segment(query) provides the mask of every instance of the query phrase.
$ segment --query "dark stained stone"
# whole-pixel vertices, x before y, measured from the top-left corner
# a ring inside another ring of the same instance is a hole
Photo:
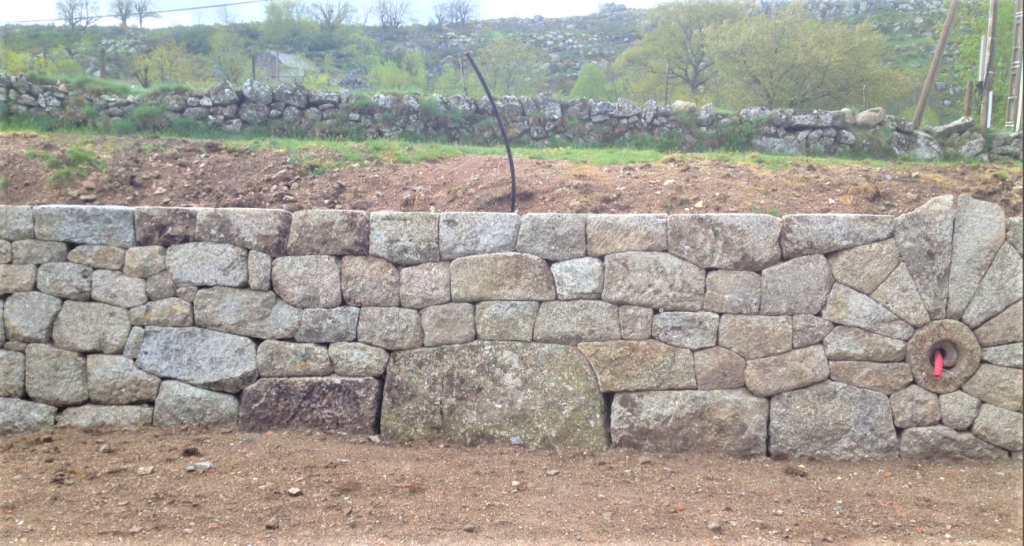
[[[239,419],[241,428],[248,431],[259,432],[276,429],[316,429],[358,435],[371,435],[377,432],[377,410],[381,397],[381,381],[374,378],[347,378],[333,376],[327,377],[262,379],[242,390]]]

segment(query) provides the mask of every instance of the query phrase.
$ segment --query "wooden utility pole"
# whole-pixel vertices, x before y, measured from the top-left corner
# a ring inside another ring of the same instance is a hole
[[[964,104],[963,117],[969,117],[971,112],[971,104],[973,96],[973,92],[975,83],[974,81],[969,81],[967,89]]]
[[[990,96],[994,83],[995,36],[997,16],[997,0],[990,0],[987,38],[986,39],[984,73],[982,92],[981,114],[982,128],[990,128],[991,122],[989,109]]]
[[[1024,59],[1022,48],[1022,19],[1024,7],[1021,0],[1016,0],[1014,10],[1014,22],[1013,45],[1011,56],[1011,71],[1009,80],[1006,114],[1004,127],[1016,131],[1020,131],[1020,115],[1022,107],[1022,95],[1021,91],[1022,77],[1022,63]]]
[[[927,104],[928,97],[931,89],[934,84],[935,77],[943,56],[945,47],[959,6],[959,0],[951,0],[951,2],[940,38],[932,60],[926,80],[916,108],[913,120],[913,127],[916,129],[920,126]]]
[[[670,66],[667,61],[666,68],[665,78],[664,85],[664,103],[667,107],[668,105],[669,79]]]

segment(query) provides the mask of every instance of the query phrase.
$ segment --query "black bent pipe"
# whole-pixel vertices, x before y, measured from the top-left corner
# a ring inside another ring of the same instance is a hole
[[[515,173],[512,154],[507,136],[500,116],[497,110],[496,105],[488,86],[486,82],[469,51],[466,51],[465,54],[479,79],[485,91],[493,110],[502,137],[505,145],[511,174],[511,212],[515,213],[516,194]]]

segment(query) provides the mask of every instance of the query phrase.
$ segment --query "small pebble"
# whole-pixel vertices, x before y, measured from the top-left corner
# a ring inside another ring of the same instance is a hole
[[[297,488],[291,488],[287,490],[288,494],[293,497],[301,496],[303,493],[301,489]]]
[[[475,532],[476,528],[473,524],[466,524],[463,528],[462,530],[467,533],[471,533]]]
[[[555,469],[551,469],[553,470],[549,470],[545,473],[549,476],[556,476],[560,474],[560,471]]]
[[[104,444],[100,446],[99,451],[101,453],[107,454],[115,452],[114,451],[114,449],[108,444]]]
[[[146,466],[144,467],[140,467],[136,470],[136,474],[140,476],[151,475],[155,467],[151,466]]]
[[[273,517],[265,524],[265,528],[271,530],[275,530],[279,528],[279,522],[277,518]]]
[[[707,524],[708,529],[716,533],[721,532],[722,528],[721,524],[715,520],[710,520]]]

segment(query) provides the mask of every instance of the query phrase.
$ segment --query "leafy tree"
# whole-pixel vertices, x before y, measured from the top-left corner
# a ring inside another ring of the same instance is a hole
[[[445,96],[460,95],[476,98],[484,96],[484,91],[471,67],[466,62],[461,70],[450,64],[446,64],[442,72],[433,82],[432,91]]]
[[[397,90],[406,91],[415,89],[422,90],[425,86],[426,71],[422,53],[418,51],[408,51],[398,61],[388,60],[371,68],[368,77],[368,81],[377,88],[383,90]]]
[[[263,40],[274,48],[299,52],[307,50],[310,42],[319,32],[319,26],[310,18],[306,14],[304,7],[295,0],[272,0],[265,5],[265,20],[261,23]]]
[[[213,76],[217,79],[239,84],[251,75],[251,60],[248,54],[243,48],[239,37],[231,32],[220,30],[210,37],[211,50],[207,60],[212,70]]]
[[[570,93],[570,98],[574,99],[579,98],[608,99],[607,80],[605,74],[595,63],[588,63],[581,69],[580,74]]]
[[[957,17],[957,23],[950,36],[946,51],[956,51],[951,64],[944,61],[940,68],[940,81],[962,81],[965,88],[967,82],[976,80],[978,75],[979,46],[983,36],[987,36],[988,12],[989,2],[980,0],[962,0]],[[1004,9],[997,18],[996,33],[995,38],[997,49],[994,59],[994,92],[992,122],[992,128],[1002,128],[1005,117],[1011,65],[1011,51],[1013,36],[1013,16]],[[976,88],[972,104],[972,116],[977,120],[981,121],[981,93]],[[931,96],[938,99],[937,93],[933,92]],[[938,25],[940,29],[943,21],[939,20]]]
[[[787,108],[836,108],[859,104],[864,85],[884,104],[908,91],[907,83],[902,74],[882,61],[887,49],[882,35],[864,25],[853,28],[845,24],[812,20],[798,7],[792,5],[776,10],[776,16],[756,15],[732,22],[707,37],[708,52],[718,65],[720,84],[716,89],[716,96],[735,106],[759,105]]]
[[[134,78],[139,82],[142,87],[147,88],[155,84],[170,84],[203,83],[207,78],[198,59],[187,51],[184,45],[178,45],[173,39],[165,42],[156,47],[148,55],[140,55],[132,57],[131,71]]]
[[[503,37],[480,48],[475,58],[494,95],[514,94],[512,95],[531,94],[537,91],[543,82],[543,74],[541,70],[545,53],[541,49],[524,43],[513,37]]]

